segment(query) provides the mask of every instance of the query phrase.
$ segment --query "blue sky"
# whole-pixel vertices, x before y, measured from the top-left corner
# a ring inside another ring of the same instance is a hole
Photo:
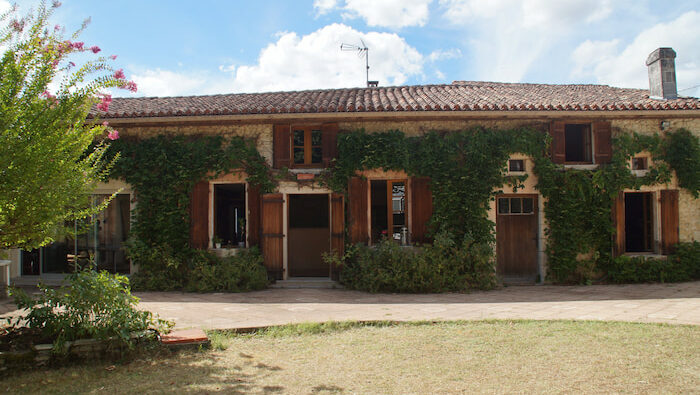
[[[688,0],[404,0],[212,1],[115,0],[110,2],[90,0],[65,0],[52,20],[72,31],[88,16],[93,20],[80,39],[90,45],[99,45],[105,53],[118,55],[117,66],[139,85],[138,95],[159,96],[308,89],[365,86],[364,61],[354,53],[340,51],[340,43],[359,44],[361,39],[370,47],[370,80],[379,80],[380,85],[431,84],[449,83],[455,80],[481,80],[513,82],[570,83],[599,83],[625,87],[646,88],[648,83],[644,61],[649,53],[659,46],[672,46],[677,52],[676,66],[679,90],[700,84],[700,0]],[[700,88],[681,91],[681,95],[700,96]],[[21,9],[29,8],[35,1],[17,1]]]

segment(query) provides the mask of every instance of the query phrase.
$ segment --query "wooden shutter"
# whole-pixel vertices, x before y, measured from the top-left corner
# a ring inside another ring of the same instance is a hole
[[[595,164],[605,164],[611,162],[612,154],[612,146],[611,125],[609,121],[593,122],[594,141],[595,149]]]
[[[348,224],[350,241],[353,243],[367,243],[369,239],[368,222],[368,180],[358,177],[353,177],[349,179],[348,192]]]
[[[550,135],[552,136],[551,149],[551,156],[554,163],[560,164],[564,164],[566,156],[565,147],[565,123],[560,121],[553,121],[550,126]]]
[[[261,230],[260,225],[261,215],[260,211],[261,209],[260,190],[259,186],[248,185],[248,228],[248,246],[258,246],[260,243],[260,234]]]
[[[262,207],[261,211],[262,233],[261,244],[264,263],[270,277],[279,280],[283,279],[283,249],[284,241],[283,218],[283,208],[284,200],[282,194],[265,194],[261,196]]]
[[[618,256],[624,253],[626,248],[625,229],[625,218],[624,197],[624,193],[620,192],[617,199],[613,202],[612,213],[613,222],[615,226],[615,232],[613,240],[613,252],[614,256]]]
[[[337,157],[337,145],[338,125],[339,124],[335,123],[322,124],[322,159],[324,167],[329,167],[331,160]]]
[[[273,138],[273,167],[276,168],[290,167],[290,162],[291,150],[290,146],[291,142],[290,125],[286,124],[287,125],[274,125]]]
[[[331,251],[334,253],[342,256],[344,253],[344,237],[345,227],[344,196],[341,194],[331,194]],[[336,280],[338,279],[339,268],[334,265],[331,269],[331,277]]]
[[[411,241],[415,243],[425,243],[430,241],[427,237],[427,224],[432,215],[432,194],[430,188],[430,179],[425,177],[415,177],[411,179],[411,197],[410,201],[411,207],[411,216],[410,220],[411,226]]]
[[[661,235],[662,253],[667,255],[674,252],[674,247],[679,241],[679,190],[661,190],[660,201],[661,208],[660,212],[661,222]]]
[[[191,247],[199,249],[206,249],[209,245],[209,226],[208,222],[209,216],[209,185],[208,181],[200,181],[194,185],[192,193],[190,208],[190,220],[191,224],[190,235],[190,243]]]

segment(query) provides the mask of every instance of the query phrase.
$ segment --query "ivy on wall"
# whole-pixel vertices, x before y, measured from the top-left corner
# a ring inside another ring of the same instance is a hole
[[[489,202],[508,184],[516,190],[525,179],[508,177],[506,171],[507,158],[515,152],[527,154],[535,163],[534,173],[538,179],[537,188],[546,199],[545,214],[548,224],[546,249],[548,256],[549,278],[558,282],[581,281],[592,275],[592,271],[603,270],[612,262],[612,238],[614,231],[611,215],[612,204],[622,189],[638,189],[642,186],[669,182],[672,168],[676,170],[681,186],[698,196],[700,161],[697,137],[685,130],[669,133],[665,137],[624,134],[613,139],[614,153],[610,164],[602,165],[595,170],[568,169],[553,163],[547,155],[550,139],[548,134],[529,128],[502,130],[476,128],[464,131],[444,133],[432,132],[416,137],[407,137],[400,131],[370,134],[360,131],[340,134],[338,138],[338,157],[323,178],[328,187],[338,192],[344,192],[350,178],[358,171],[371,169],[404,170],[411,176],[430,176],[434,210],[430,226],[433,233],[443,233],[459,242],[465,239],[489,243],[494,242],[494,223],[488,219]],[[629,172],[629,158],[642,151],[648,151],[654,160],[646,175],[639,177]],[[592,269],[586,270],[578,255],[592,253]]]
[[[238,169],[243,169],[246,173],[249,184],[258,185],[263,192],[272,191],[275,186],[264,158],[258,153],[254,142],[238,137],[227,140],[218,136],[170,136],[161,135],[152,138],[138,139],[120,138],[109,147],[112,153],[120,152],[121,157],[115,164],[110,177],[123,179],[133,187],[137,197],[137,204],[133,214],[128,254],[140,267],[133,284],[139,285],[139,277],[160,276],[159,282],[145,288],[170,289],[181,288],[185,285],[183,281],[192,268],[187,262],[197,257],[189,246],[190,222],[190,197],[194,184],[199,181]]]

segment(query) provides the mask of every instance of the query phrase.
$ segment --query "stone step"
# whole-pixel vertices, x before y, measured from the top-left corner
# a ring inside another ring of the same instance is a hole
[[[206,334],[202,329],[196,328],[198,329],[175,330],[161,337],[161,343],[171,349],[193,348],[197,349],[201,347],[204,348],[211,348],[211,343]]]
[[[311,289],[339,289],[344,288],[340,284],[326,277],[293,277],[286,280],[280,280],[269,286],[272,288],[283,289],[302,289],[306,288]]]

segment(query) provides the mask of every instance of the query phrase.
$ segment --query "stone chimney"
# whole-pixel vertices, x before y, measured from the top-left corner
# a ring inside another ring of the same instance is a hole
[[[675,62],[676,52],[671,48],[659,48],[653,51],[647,58],[646,63],[648,70],[650,89],[650,98],[657,99],[677,99],[677,89],[675,69]]]

